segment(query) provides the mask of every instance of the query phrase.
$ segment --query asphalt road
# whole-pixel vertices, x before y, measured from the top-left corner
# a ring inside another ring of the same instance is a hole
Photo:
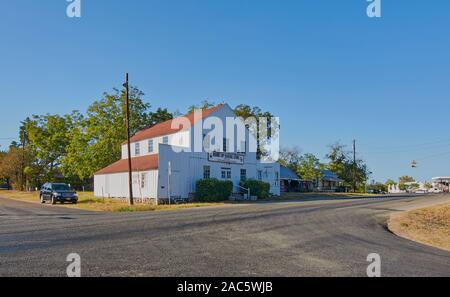
[[[264,203],[193,209],[165,212],[125,213],[94,213],[54,206],[0,199],[0,276],[65,276],[67,264],[66,258],[69,253],[77,252],[81,257],[82,276],[366,276],[367,258],[368,253],[379,253],[382,263],[381,270],[382,276],[450,276],[450,253],[396,237],[385,229],[386,217],[392,212],[424,206],[431,203],[450,201],[450,196],[428,196],[424,197],[404,197],[355,200],[329,200],[286,203]]]

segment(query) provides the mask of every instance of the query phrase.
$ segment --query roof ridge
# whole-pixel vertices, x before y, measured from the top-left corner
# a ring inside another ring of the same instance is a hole
[[[162,130],[171,130],[164,134],[161,130],[161,132],[155,134],[159,134],[152,137],[148,137],[149,138],[166,135],[172,134],[177,132],[181,129],[172,129],[172,127],[165,127],[163,126],[167,125],[177,119],[185,117],[192,117],[195,112],[195,111],[190,113],[176,117],[175,118],[158,123],[152,126],[148,126],[138,131],[131,136],[131,141],[137,141],[142,140],[147,138],[147,137],[142,139],[132,139],[135,138],[139,138],[141,134],[145,133],[149,133],[149,130],[153,129],[157,130],[159,126],[165,128]],[[224,106],[226,104],[222,103],[209,108],[207,108],[202,110],[202,115],[201,117],[202,119],[212,113],[218,110]],[[191,125],[195,125],[194,119],[190,120],[191,123]],[[125,140],[122,144],[126,144]]]

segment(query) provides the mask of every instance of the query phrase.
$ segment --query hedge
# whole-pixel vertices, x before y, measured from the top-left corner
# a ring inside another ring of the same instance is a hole
[[[232,193],[233,187],[233,183],[230,181],[223,181],[216,179],[204,179],[196,181],[196,189],[195,196],[196,200],[204,202],[209,202],[224,201],[229,199]]]
[[[269,197],[270,193],[270,184],[262,181],[251,179],[247,179],[249,180],[244,180],[240,182],[240,186],[246,188],[246,189],[250,188],[250,195],[253,196],[257,196],[259,200],[260,199],[264,199]],[[246,194],[247,194],[247,190],[241,189],[241,193]]]

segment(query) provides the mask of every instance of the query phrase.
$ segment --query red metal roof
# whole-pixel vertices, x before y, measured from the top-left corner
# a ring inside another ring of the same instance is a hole
[[[172,128],[172,124],[173,120],[169,120],[164,122],[163,122],[142,130],[138,132],[131,137],[130,142],[135,142],[156,137],[161,136],[172,134],[181,131],[183,127]],[[202,119],[208,116],[215,111],[216,111],[224,105],[222,104],[216,106],[202,111],[201,118]],[[190,121],[191,125],[194,125],[194,112],[184,116]],[[123,144],[127,144],[126,140]]]
[[[158,169],[158,154],[150,155],[136,157],[131,159],[132,163],[132,172],[140,171],[144,171]],[[128,172],[128,159],[122,159],[102,169],[95,173],[95,175],[99,175],[117,173]]]

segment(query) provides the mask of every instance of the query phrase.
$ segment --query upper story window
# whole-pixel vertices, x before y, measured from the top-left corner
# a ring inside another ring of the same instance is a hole
[[[168,144],[169,143],[169,139],[168,136],[164,136],[163,139],[163,144]]]
[[[258,180],[262,180],[262,170],[258,170],[257,175],[258,173]]]
[[[148,143],[148,151],[149,153],[153,153],[154,151],[154,144],[153,140],[149,140]]]
[[[140,155],[140,143],[135,143],[135,155],[138,156]]]

